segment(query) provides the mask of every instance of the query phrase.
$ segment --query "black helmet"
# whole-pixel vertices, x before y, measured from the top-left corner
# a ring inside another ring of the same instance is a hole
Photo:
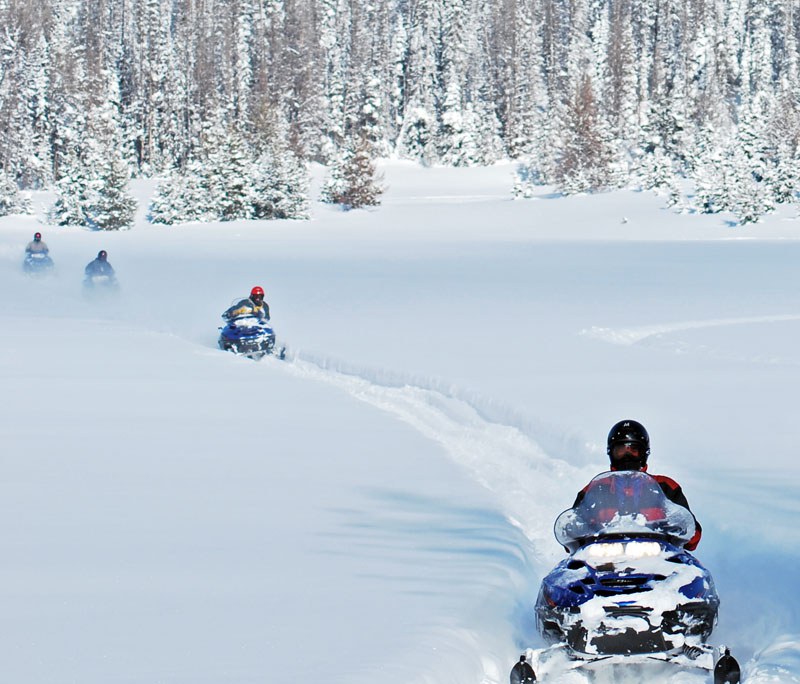
[[[650,442],[648,433],[642,424],[634,420],[627,419],[618,422],[610,430],[607,441],[607,451],[612,469],[619,470],[641,470],[645,468],[650,451]]]
[[[100,260],[105,261],[107,257],[107,252],[104,250],[100,250],[98,253],[97,258]]]
[[[34,241],[40,241],[42,238],[42,236],[40,232],[36,232],[34,235]]]

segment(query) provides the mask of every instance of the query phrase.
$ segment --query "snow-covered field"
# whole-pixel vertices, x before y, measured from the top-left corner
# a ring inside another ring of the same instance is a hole
[[[751,228],[732,227],[725,216],[677,215],[656,195],[630,192],[512,201],[510,164],[484,169],[427,169],[395,162],[384,167],[388,190],[379,209],[346,213],[316,204],[312,221],[151,226],[141,216],[134,230],[114,235],[51,227],[32,217],[0,217],[0,541],[0,680],[14,684],[241,684],[322,680],[335,684],[503,684],[521,647],[538,645],[530,610],[542,575],[563,555],[552,536],[552,521],[591,477],[605,468],[605,435],[618,418],[633,417],[647,425],[652,441],[651,470],[679,480],[706,532],[697,554],[714,575],[723,602],[715,643],[728,643],[744,665],[748,683],[800,682],[800,604],[795,586],[800,558],[800,419],[800,221],[791,207]],[[279,338],[290,347],[289,361],[248,361],[216,350],[218,314],[257,283],[265,287]],[[82,268],[102,247],[117,270],[122,289],[117,299],[87,302],[81,291]],[[21,273],[22,249],[35,230],[42,230],[57,266],[51,278],[30,280]],[[153,185],[139,184],[136,192],[146,199]],[[47,196],[34,197],[40,217]]]

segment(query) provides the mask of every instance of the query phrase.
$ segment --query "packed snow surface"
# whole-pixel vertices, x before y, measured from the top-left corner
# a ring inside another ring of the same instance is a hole
[[[0,658],[4,680],[16,684],[240,684],[323,680],[332,684],[502,684],[522,648],[539,646],[531,611],[541,577],[564,555],[552,534],[552,522],[587,481],[606,468],[605,433],[621,417],[645,423],[652,439],[651,470],[679,480],[705,531],[696,555],[713,573],[722,602],[714,643],[730,645],[750,683],[800,682],[800,605],[795,587],[800,549],[800,421],[796,417],[800,381],[800,221],[791,206],[746,229],[725,217],[675,213],[657,195],[627,191],[562,198],[546,187],[535,200],[511,200],[512,165],[472,169],[425,168],[395,162],[383,165],[388,191],[378,209],[348,212],[317,203],[311,221],[247,222],[154,226],[144,220],[152,182],[134,186],[142,203],[134,229],[112,234],[49,226],[42,219],[51,195],[34,194],[37,216],[0,217],[0,433],[3,467],[0,482]],[[220,313],[257,283],[265,288],[278,341],[288,346],[287,360],[249,361],[216,349]],[[121,283],[117,296],[87,299],[81,289],[83,266],[105,248]],[[56,264],[51,276],[31,279],[21,272],[23,246],[40,229]]]

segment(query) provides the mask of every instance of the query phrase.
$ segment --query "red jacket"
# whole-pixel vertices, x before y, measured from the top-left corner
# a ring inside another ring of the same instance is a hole
[[[667,498],[671,501],[685,508],[691,513],[689,505],[680,485],[675,481],[667,476],[659,475],[651,475],[658,483]],[[696,529],[694,536],[683,546],[690,551],[696,549],[702,535],[702,527],[692,512],[695,523]],[[574,509],[583,499],[589,486],[589,484],[579,492],[573,505]]]

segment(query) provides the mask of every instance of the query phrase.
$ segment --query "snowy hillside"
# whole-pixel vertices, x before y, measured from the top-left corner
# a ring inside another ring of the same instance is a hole
[[[21,684],[249,684],[321,678],[334,684],[503,684],[520,648],[538,644],[530,611],[541,577],[564,554],[552,536],[552,522],[594,474],[605,469],[605,433],[621,417],[641,419],[652,438],[651,470],[679,480],[706,532],[696,554],[713,573],[723,602],[714,643],[727,643],[741,659],[747,683],[800,682],[800,606],[794,586],[799,545],[800,425],[793,414],[800,380],[800,224],[792,207],[758,225],[732,229],[724,216],[676,215],[656,195],[627,192],[511,201],[512,166],[446,170],[394,163],[384,168],[388,190],[379,209],[345,213],[317,203],[312,220],[150,226],[141,207],[134,230],[111,234],[48,226],[33,217],[0,217],[0,438],[2,442],[0,603],[0,657],[5,681]],[[290,350],[288,361],[248,361],[216,350],[219,313],[256,283],[265,286],[277,334]],[[122,283],[119,298],[97,302],[82,296],[82,268],[104,248]],[[57,266],[52,277],[32,280],[21,273],[23,245],[40,229]],[[50,197],[34,196],[39,217]],[[154,188],[136,186],[141,200]]]

